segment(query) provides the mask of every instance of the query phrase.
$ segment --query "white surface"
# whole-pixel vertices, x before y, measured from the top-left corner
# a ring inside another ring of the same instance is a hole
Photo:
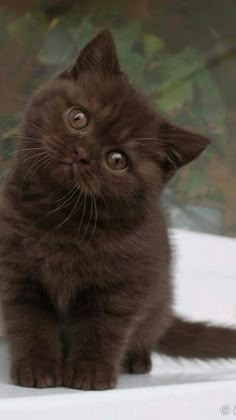
[[[176,306],[178,313],[184,314],[196,320],[203,319],[207,319],[218,322],[236,324],[236,239],[213,235],[210,235],[180,230],[173,230],[172,239],[174,245],[175,265],[174,276],[175,286]]]
[[[69,419],[98,420],[157,420],[179,419],[198,420],[213,420],[224,417],[228,419],[236,418],[236,360],[228,361],[219,360],[210,362],[190,361],[181,360],[175,361],[169,358],[153,356],[153,369],[150,375],[124,375],[120,378],[117,390],[94,392],[86,392],[66,389],[62,388],[42,390],[21,388],[10,384],[8,376],[8,356],[6,345],[2,342],[0,346],[0,419],[9,420]],[[204,319],[233,324],[236,320],[236,295],[235,291],[236,273],[235,259],[236,251],[236,240],[214,236],[182,231],[173,231],[172,236],[176,243],[176,267],[175,271],[176,293],[176,306],[179,312],[195,319]],[[221,410],[228,414],[223,415]]]

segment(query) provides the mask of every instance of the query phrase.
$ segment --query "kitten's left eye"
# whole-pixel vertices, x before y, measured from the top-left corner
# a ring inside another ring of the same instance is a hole
[[[106,162],[109,168],[113,170],[119,171],[127,168],[128,164],[128,159],[125,154],[119,151],[113,151],[106,154]]]
[[[84,129],[88,124],[88,118],[86,114],[79,108],[72,108],[68,113],[68,122],[71,127],[75,129],[80,130]]]

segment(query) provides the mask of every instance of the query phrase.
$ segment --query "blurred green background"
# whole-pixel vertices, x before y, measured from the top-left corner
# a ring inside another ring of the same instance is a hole
[[[70,64],[77,55],[80,48],[102,28],[109,27],[113,31],[123,69],[127,72],[134,83],[148,94],[162,111],[175,122],[210,136],[214,141],[205,155],[182,170],[168,186],[163,201],[169,211],[173,225],[190,229],[235,236],[236,232],[236,145],[235,137],[236,123],[236,0],[140,0],[122,1],[31,0],[11,1],[0,1],[0,132],[1,140],[0,147],[1,159],[0,172],[1,178],[8,167],[10,151],[13,147],[25,103],[33,90],[43,82]]]

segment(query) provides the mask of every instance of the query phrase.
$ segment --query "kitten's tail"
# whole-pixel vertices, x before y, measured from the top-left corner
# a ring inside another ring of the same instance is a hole
[[[173,357],[181,356],[187,358],[197,358],[201,359],[216,358],[220,357],[225,358],[236,357],[236,329],[220,326],[214,326],[204,322],[195,322],[186,320],[175,316],[171,325],[161,338],[157,346],[157,351]]]

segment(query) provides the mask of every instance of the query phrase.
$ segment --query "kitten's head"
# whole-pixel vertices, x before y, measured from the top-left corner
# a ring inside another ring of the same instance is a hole
[[[196,158],[207,146],[208,140],[199,135],[194,134],[173,125],[160,115],[145,95],[137,91],[130,83],[120,68],[112,36],[108,30],[104,30],[85,46],[74,65],[62,73],[54,80],[40,88],[34,95],[26,113],[24,127],[24,146],[42,154],[41,164],[35,165],[35,169],[45,175],[60,188],[71,188],[76,185],[83,191],[99,196],[130,197],[135,194],[151,189],[159,192],[167,180],[174,175],[177,169]]]

